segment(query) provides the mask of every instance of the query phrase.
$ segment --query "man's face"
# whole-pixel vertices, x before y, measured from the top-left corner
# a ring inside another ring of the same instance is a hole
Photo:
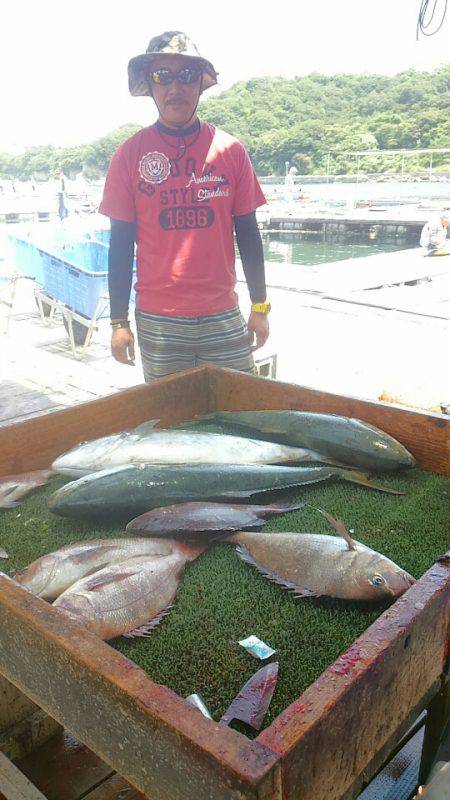
[[[153,97],[158,108],[161,121],[169,127],[185,127],[193,121],[200,92],[201,75],[194,84],[183,84],[176,80],[167,85],[155,83],[150,78]],[[197,66],[193,60],[182,56],[162,55],[154,59],[150,68],[151,72],[162,68],[171,70],[174,74],[182,69]]]

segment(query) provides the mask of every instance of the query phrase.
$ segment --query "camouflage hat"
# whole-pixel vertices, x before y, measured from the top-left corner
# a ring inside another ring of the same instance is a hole
[[[198,63],[203,71],[201,92],[217,83],[217,73],[212,64],[200,55],[192,40],[185,34],[179,31],[169,31],[151,39],[145,54],[136,56],[129,61],[128,68],[129,89],[132,96],[152,96],[151,86],[148,73],[152,62],[155,57],[162,54],[177,55],[193,59]]]

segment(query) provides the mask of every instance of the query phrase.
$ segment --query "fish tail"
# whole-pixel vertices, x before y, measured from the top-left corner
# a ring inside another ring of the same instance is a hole
[[[7,498],[5,499],[0,499],[0,508],[7,509],[11,509],[20,506],[20,502],[15,500],[11,500]]]
[[[362,471],[339,469],[334,472],[344,480],[365,486],[374,490],[397,495],[403,495],[406,493],[386,487],[381,486],[370,481],[367,473],[361,472]]]
[[[239,543],[242,535],[246,531],[235,531],[237,532],[229,533],[227,535],[226,531],[220,538],[220,540],[224,542],[237,543]]]
[[[174,551],[185,557],[189,561],[193,561],[205,551],[207,545],[197,545],[189,543],[179,540],[173,540],[172,544]]]

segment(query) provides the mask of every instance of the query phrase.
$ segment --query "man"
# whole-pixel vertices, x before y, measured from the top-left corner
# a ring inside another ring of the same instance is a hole
[[[266,202],[244,147],[236,139],[197,118],[197,107],[201,93],[217,82],[214,66],[201,56],[186,34],[170,31],[152,39],[145,54],[132,58],[128,66],[130,93],[135,96],[150,95],[158,108],[159,116],[155,124],[141,130],[119,147],[111,162],[99,211],[111,218],[111,235],[109,259],[109,282],[112,334],[111,346],[113,357],[121,363],[132,364],[134,360],[134,339],[128,319],[128,312],[135,238],[137,244],[136,327],[146,381],[205,363],[254,372],[252,350],[261,347],[267,339],[269,332],[262,244],[254,210]],[[233,224],[252,303],[252,310],[246,326],[237,305]]]
[[[446,212],[442,212],[440,217],[432,219],[424,225],[421,233],[420,242],[420,246],[427,250],[426,255],[433,255],[435,251],[440,251],[439,254],[450,254],[450,243],[447,239],[447,230],[450,226],[450,214]]]

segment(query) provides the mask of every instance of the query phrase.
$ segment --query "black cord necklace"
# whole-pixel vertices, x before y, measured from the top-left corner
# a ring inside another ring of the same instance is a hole
[[[199,120],[196,121],[193,126],[183,131],[169,130],[158,121],[156,122],[156,126],[159,135],[163,142],[177,151],[176,155],[171,159],[175,162],[181,159],[185,154],[188,148],[192,146],[198,139],[201,131],[201,125]],[[177,140],[176,144],[169,140],[176,138]],[[188,137],[193,135],[193,138],[188,142]],[[165,138],[164,134],[166,134],[168,138]]]

